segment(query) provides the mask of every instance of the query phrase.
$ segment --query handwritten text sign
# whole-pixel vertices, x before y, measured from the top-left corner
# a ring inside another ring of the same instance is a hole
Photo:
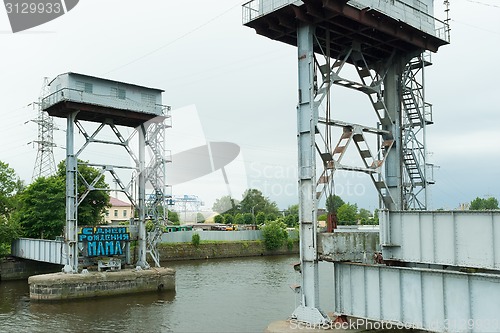
[[[125,243],[130,241],[130,234],[127,227],[82,227],[78,235],[78,241],[84,243],[84,252],[88,257],[101,256],[106,256],[123,255],[123,250]]]

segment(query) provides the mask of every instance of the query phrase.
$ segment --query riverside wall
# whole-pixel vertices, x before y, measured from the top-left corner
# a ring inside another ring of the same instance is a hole
[[[180,260],[186,260],[226,258],[248,257],[255,256],[284,255],[299,254],[299,245],[298,240],[294,240],[290,247],[287,243],[281,248],[274,251],[266,250],[263,241],[243,241],[216,243],[218,242],[200,243],[197,247],[190,243],[162,243],[158,246],[161,262]]]
[[[60,272],[62,268],[62,265],[53,264],[49,263],[40,262],[19,258],[9,257],[0,260],[0,281],[17,280],[22,280],[34,275],[58,272]]]

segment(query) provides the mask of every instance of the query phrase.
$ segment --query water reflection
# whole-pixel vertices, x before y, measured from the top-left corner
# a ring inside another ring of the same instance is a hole
[[[37,332],[204,332],[262,332],[270,322],[281,319],[286,319],[296,307],[297,297],[288,286],[299,283],[300,275],[292,269],[298,258],[294,256],[279,256],[198,261],[170,262],[163,265],[176,269],[176,292],[146,293],[134,295],[56,303],[30,302],[27,297],[29,291],[26,281],[0,283],[0,332],[10,333]],[[321,283],[324,287],[322,303],[326,302],[323,308],[327,311],[331,311],[333,301],[329,295],[333,295],[331,269],[327,264],[320,264]]]

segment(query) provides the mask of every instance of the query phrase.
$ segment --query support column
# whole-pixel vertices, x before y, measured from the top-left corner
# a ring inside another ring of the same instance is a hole
[[[77,159],[74,150],[74,134],[75,122],[78,111],[68,113],[67,119],[66,142],[66,193],[65,197],[66,203],[66,216],[65,239],[66,263],[64,267],[64,273],[78,273],[78,257],[77,234]]]
[[[403,197],[402,176],[402,148],[401,125],[402,119],[400,93],[399,89],[401,78],[402,67],[400,58],[395,58],[393,62],[391,63],[384,81],[384,99],[389,115],[393,122],[391,128],[383,128],[393,133],[394,141],[394,145],[387,155],[385,163],[385,176],[386,182],[394,202],[394,207],[386,207],[392,210],[402,210]]]
[[[146,179],[145,152],[146,130],[143,124],[138,129],[139,142],[139,146],[138,148],[139,152],[138,156],[139,162],[138,169],[139,167],[138,179],[137,177],[138,183],[137,187],[138,189],[138,205],[139,209],[138,214],[139,223],[138,246],[138,260],[136,265],[144,269],[149,268],[146,258],[146,244],[147,238],[145,224],[145,191],[146,193],[145,186]]]
[[[313,25],[299,25],[297,34],[298,40],[298,70],[299,100],[297,108],[298,139],[299,211],[300,233],[300,251],[302,280],[301,289],[301,304],[292,315],[294,319],[316,325],[329,322],[329,318],[319,310],[319,284],[317,252],[317,211],[316,188],[316,170],[315,131],[318,121],[318,109],[314,101],[315,92],[314,77],[315,73],[314,64],[313,39],[314,29]]]

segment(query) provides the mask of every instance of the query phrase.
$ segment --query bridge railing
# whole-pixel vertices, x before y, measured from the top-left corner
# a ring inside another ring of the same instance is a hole
[[[37,239],[21,238],[14,241],[11,249],[12,255],[21,258],[56,264],[63,264],[63,251],[64,241]]]

